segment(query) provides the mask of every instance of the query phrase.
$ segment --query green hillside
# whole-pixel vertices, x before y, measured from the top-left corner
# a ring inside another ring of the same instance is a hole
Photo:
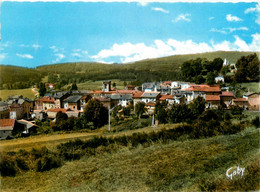
[[[246,56],[253,53],[251,52],[226,52],[221,51],[215,52],[197,54],[179,55],[153,59],[149,59],[127,64],[105,64],[90,62],[64,63],[60,64],[48,65],[38,67],[35,69],[25,68],[13,66],[0,66],[1,75],[0,80],[1,89],[16,89],[27,88],[34,84],[38,83],[48,74],[57,75],[56,81],[51,81],[54,83],[59,83],[59,87],[75,82],[78,83],[83,83],[89,80],[95,80],[93,81],[102,80],[117,79],[123,81],[130,81],[137,80],[141,82],[169,80],[180,80],[180,75],[179,71],[182,63],[188,60],[199,58],[206,58],[209,60],[219,57],[223,59],[227,58],[231,63],[235,63],[241,56]]]

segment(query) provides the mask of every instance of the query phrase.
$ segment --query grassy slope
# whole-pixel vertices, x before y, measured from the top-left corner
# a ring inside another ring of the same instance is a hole
[[[28,172],[19,175],[13,178],[9,177],[2,178],[2,187],[3,191],[81,191],[181,191],[196,191],[201,190],[200,186],[205,186],[205,180],[209,183],[218,180],[223,187],[229,186],[230,182],[225,177],[226,170],[232,166],[238,166],[246,168],[245,178],[250,176],[248,173],[248,166],[257,160],[259,153],[258,149],[259,141],[258,129],[251,128],[237,134],[226,136],[219,136],[211,138],[195,140],[177,141],[173,141],[167,144],[156,143],[146,148],[141,146],[131,150],[128,148],[123,148],[113,153],[108,153],[89,158],[85,157],[79,160],[65,163],[65,165],[57,169],[41,173],[33,172]],[[243,179],[236,179],[238,183],[243,182]],[[224,189],[230,191],[228,187]],[[259,178],[250,178],[256,180]],[[236,187],[235,190],[240,190]]]
[[[31,88],[26,88],[28,89],[24,89],[8,90],[0,90],[0,96],[2,99],[3,100],[7,100],[8,98],[8,96],[15,95],[23,95],[25,97],[29,97],[27,98],[33,99],[35,98],[35,94],[32,90]]]
[[[250,83],[241,83],[241,86],[246,88],[246,90],[249,90],[251,92],[255,92],[260,93],[260,83],[258,82],[252,82]]]
[[[181,64],[185,61],[198,58],[198,57],[205,58],[212,60],[217,57],[221,57],[223,59],[227,58],[231,63],[235,63],[240,56],[245,56],[253,53],[251,52],[231,52],[217,51],[219,52],[202,53],[198,54],[178,55],[172,56],[153,59],[149,59],[135,62],[130,64],[125,65],[121,65],[117,64],[112,65],[93,63],[71,63],[63,64],[49,65],[38,67],[37,70],[42,71],[50,71],[58,73],[62,70],[66,72],[77,72],[98,73],[111,72],[124,69],[129,70],[133,69],[138,71],[139,70],[161,71],[165,70],[166,71],[178,71]]]
[[[102,88],[102,81],[89,81],[82,83],[78,83],[77,86],[79,90],[101,90]],[[116,84],[117,89],[124,89],[124,81],[119,81],[121,80],[113,79],[115,80],[111,80],[111,86],[113,83],[117,83]],[[70,85],[68,85],[63,87],[65,90],[68,86],[72,86]]]

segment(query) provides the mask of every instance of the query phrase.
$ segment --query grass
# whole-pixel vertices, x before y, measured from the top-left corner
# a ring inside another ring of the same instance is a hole
[[[253,92],[255,92],[260,93],[260,82],[252,82],[248,83],[242,83],[240,84],[241,86],[246,88],[246,91],[250,90],[248,91]]]
[[[258,160],[259,154],[258,148],[259,142],[259,137],[258,130],[254,128],[248,128],[242,132],[234,135],[224,135],[205,139],[178,141],[172,141],[166,144],[155,143],[147,148],[141,145],[132,149],[125,147],[111,153],[101,153],[91,157],[84,157],[79,160],[71,161],[66,162],[62,167],[41,173],[31,171],[20,174],[15,177],[5,177],[1,179],[2,191],[200,191],[208,187],[212,187],[214,192],[214,184],[216,184],[215,188],[221,191],[232,191],[228,189],[236,191],[257,190],[260,188],[249,188],[243,188],[246,184],[246,178],[254,179],[257,183],[257,178],[250,178],[250,166]],[[227,169],[238,165],[246,170],[245,174],[241,179],[235,178],[237,183],[234,187],[232,181],[228,180],[225,175]]]
[[[3,101],[8,99],[8,96],[15,95],[23,95],[23,97],[27,97],[28,98],[33,99],[35,98],[35,94],[32,90],[31,88],[26,88],[28,89],[24,89],[8,90],[0,90],[0,97],[1,97]]]
[[[101,90],[102,88],[102,81],[88,81],[86,82],[77,84],[78,89],[81,90]],[[117,89],[124,89],[124,81],[116,80],[118,79],[109,80],[111,81],[111,88],[113,83],[117,83],[116,84]],[[64,89],[65,89],[69,86],[65,86]]]

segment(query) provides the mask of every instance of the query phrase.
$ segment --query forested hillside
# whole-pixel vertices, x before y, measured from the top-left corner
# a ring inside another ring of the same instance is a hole
[[[142,82],[170,80],[181,80],[180,71],[181,65],[186,61],[198,58],[205,58],[210,61],[211,61],[218,57],[223,59],[227,58],[231,63],[235,63],[242,56],[246,56],[252,54],[252,52],[226,52],[221,51],[215,52],[197,54],[181,55],[172,56],[160,58],[143,60],[128,64],[105,64],[89,62],[68,63],[49,65],[41,66],[33,69],[11,66],[0,66],[1,75],[0,82],[0,89],[17,89],[29,87],[34,84],[38,84],[44,76],[49,75],[49,81],[53,83],[58,83],[58,88],[74,82],[81,83],[91,80],[99,80],[118,79],[124,81],[138,81]]]

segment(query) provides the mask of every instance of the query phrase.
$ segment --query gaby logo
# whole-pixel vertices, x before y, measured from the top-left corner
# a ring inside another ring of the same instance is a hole
[[[244,174],[245,168],[240,168],[238,165],[237,167],[233,167],[229,168],[226,172],[226,176],[232,180],[233,177],[235,176],[239,176],[239,174],[241,178]]]

